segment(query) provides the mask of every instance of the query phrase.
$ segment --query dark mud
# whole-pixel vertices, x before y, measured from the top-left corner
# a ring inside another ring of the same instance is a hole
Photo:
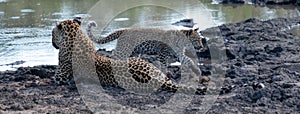
[[[52,80],[56,67],[57,66],[50,66],[46,66],[24,67],[18,68],[18,71],[6,71],[0,73],[0,105],[0,113],[59,113],[90,112],[84,104],[80,97],[79,93],[78,93],[76,88],[68,86],[55,86]]]
[[[300,54],[300,42],[299,37],[291,33],[288,28],[295,25],[300,24],[300,18],[280,18],[265,21],[261,21],[256,19],[249,19],[239,23],[227,24],[201,31],[204,37],[213,37],[217,36],[224,40],[225,46],[224,50],[227,57],[225,62],[221,63],[226,71],[224,84],[218,98],[211,108],[207,113],[299,113],[300,111]],[[10,113],[14,112],[25,113],[30,113],[34,112],[43,113],[92,113],[85,104],[83,100],[75,87],[69,86],[56,86],[52,80],[56,66],[42,66],[20,68],[16,71],[10,71],[0,72],[0,113]],[[143,112],[143,110],[152,109],[164,104],[173,94],[164,92],[158,93],[154,95],[142,95],[134,93],[129,93],[122,90],[112,88],[107,94],[113,98],[119,100],[119,104],[125,106],[125,109],[121,108],[122,110],[126,110],[126,106],[142,110],[137,112]],[[220,45],[210,38],[210,40],[203,41],[207,46],[204,51],[198,54],[201,65],[202,75],[210,77],[213,75],[213,71],[210,60],[212,58],[210,53],[215,49],[210,45]],[[202,97],[194,97],[192,102],[184,110],[185,113],[194,113],[201,110]],[[110,57],[110,53],[103,50],[98,52]],[[119,108],[106,109],[103,111],[115,111]],[[172,110],[172,107],[164,107],[168,110]],[[108,103],[104,101],[99,104],[105,104]],[[174,112],[181,109],[174,109]]]
[[[284,19],[286,18],[279,18],[265,21],[261,21],[256,19],[251,19],[238,23],[221,25],[221,26],[202,31],[203,35],[216,34],[221,34],[221,35],[225,41],[226,51],[227,57],[228,57],[226,65],[228,69],[226,72],[226,78],[224,84],[226,86],[233,87],[228,90],[229,92],[223,95],[222,94],[209,112],[220,113],[223,111],[233,113],[239,112],[246,113],[299,113],[300,109],[300,99],[299,95],[300,91],[300,63],[299,58],[300,44],[299,37],[294,35],[286,29],[292,26],[299,24],[300,18]],[[221,31],[219,33],[215,31]]]

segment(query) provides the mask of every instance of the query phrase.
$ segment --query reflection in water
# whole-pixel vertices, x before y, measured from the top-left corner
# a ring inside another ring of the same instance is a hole
[[[135,7],[127,10],[114,17],[115,19],[108,24],[104,31],[109,32],[112,30],[120,29],[125,28],[135,28],[139,27],[144,28],[151,28],[170,29],[175,29],[176,26],[172,26],[171,24],[179,19],[186,18],[183,14],[167,8],[159,6],[138,6],[140,7]]]
[[[71,19],[76,16],[86,17],[87,19],[83,21],[88,21],[90,16],[96,16],[86,14],[99,0],[89,0],[88,2],[83,0],[4,0],[0,0],[0,65],[22,60],[26,61],[22,66],[28,66],[44,64],[57,64],[57,51],[52,47],[51,40],[51,30],[55,22],[60,20]],[[172,9],[160,7],[156,7],[142,6],[129,9],[125,12],[121,12],[118,16],[113,19],[102,34],[109,33],[117,29],[134,26],[142,27],[149,27],[148,25],[161,28],[172,27],[170,24],[186,17],[192,16],[196,17],[195,22],[198,22],[197,26],[204,26],[206,22],[199,21],[200,19],[207,18],[199,13],[193,13],[198,11],[187,10],[198,6],[190,4],[189,5],[182,0],[182,3],[172,4],[179,9],[185,10],[186,14],[181,14]],[[210,4],[210,0],[199,0],[203,3],[204,7],[208,9],[213,18],[214,22],[218,25],[225,23],[237,22],[253,17],[263,19],[267,19],[279,17],[295,17],[300,15],[299,11],[295,8],[284,9],[282,8],[277,8],[257,7],[249,5],[235,6],[226,6],[214,4]],[[121,6],[111,3],[109,9],[105,10],[103,14],[98,14],[101,16],[109,15],[111,11]],[[101,46],[107,48],[112,48],[115,43],[108,45]],[[0,66],[0,70],[5,70],[10,67]],[[84,29],[87,22],[83,22]],[[99,30],[95,33],[101,34]],[[130,3],[122,4],[125,6]],[[152,16],[148,17],[150,13]]]

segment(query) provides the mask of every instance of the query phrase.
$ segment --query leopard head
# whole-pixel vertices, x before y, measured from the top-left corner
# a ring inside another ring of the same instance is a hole
[[[57,22],[55,27],[53,28],[52,33],[52,44],[54,48],[59,49],[63,40],[69,40],[67,39],[63,39],[66,38],[73,38],[76,34],[76,30],[77,32],[80,27],[81,21],[76,18],[73,20],[68,20],[60,22]]]
[[[182,33],[186,35],[196,50],[201,50],[203,48],[202,39],[198,32],[199,28],[195,28],[197,29],[185,30],[181,30]]]

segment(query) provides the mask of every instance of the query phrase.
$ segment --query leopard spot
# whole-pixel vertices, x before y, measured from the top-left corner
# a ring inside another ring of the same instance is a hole
[[[138,82],[143,83],[148,83],[151,79],[152,78],[148,75],[144,73],[140,72],[136,73],[138,74],[133,74],[132,77],[134,79]]]

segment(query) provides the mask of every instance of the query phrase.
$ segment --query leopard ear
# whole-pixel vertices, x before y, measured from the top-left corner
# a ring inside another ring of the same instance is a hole
[[[194,31],[198,32],[199,28],[198,26],[195,30],[194,28]]]
[[[56,22],[56,25],[58,29],[62,29],[62,25],[58,22]]]
[[[78,23],[80,26],[81,24],[81,19],[83,18],[79,17],[76,17],[72,20]]]

